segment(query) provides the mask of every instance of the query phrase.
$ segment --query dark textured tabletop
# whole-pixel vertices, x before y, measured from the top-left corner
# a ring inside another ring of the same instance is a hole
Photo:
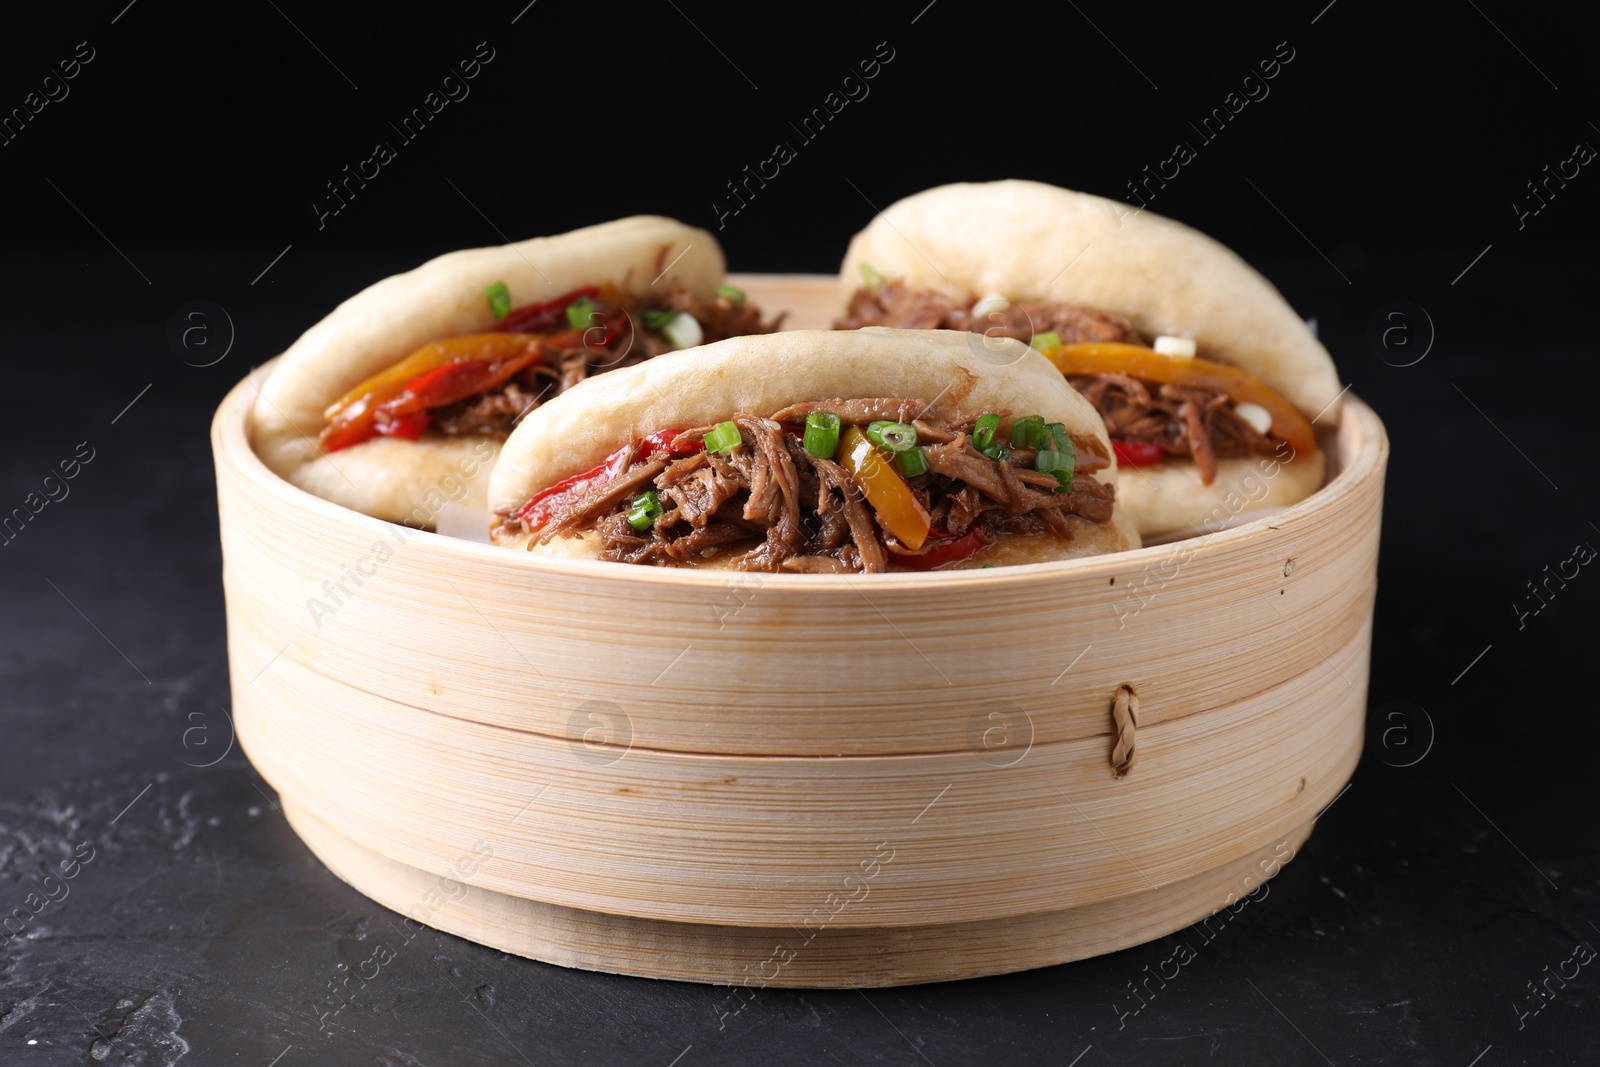
[[[397,916],[350,890],[317,862],[287,826],[272,793],[232,742],[209,417],[225,390],[348,292],[418,257],[307,254],[252,288],[260,262],[212,254],[132,252],[152,288],[126,286],[130,264],[108,250],[0,260],[9,315],[3,509],[22,505],[64,461],[76,474],[0,545],[5,607],[0,614],[0,917],[0,1064],[436,1065],[621,1063],[685,1067],[718,1063],[1025,1064],[1579,1064],[1600,1062],[1596,809],[1595,614],[1600,582],[1586,561],[1600,543],[1594,459],[1577,439],[1595,419],[1592,257],[1496,247],[1453,285],[1477,247],[1417,252],[1348,247],[1335,252],[1350,285],[1318,255],[1260,262],[1300,310],[1315,318],[1348,383],[1379,411],[1392,435],[1365,761],[1294,861],[1221,928],[1192,928],[1114,955],[1007,977],[860,993],[763,990],[727,1020],[728,990],[563,970],[430,932],[401,944]],[[339,1014],[318,1024],[331,983],[386,942],[398,957]],[[169,338],[171,316],[197,298],[213,302],[208,347]]]

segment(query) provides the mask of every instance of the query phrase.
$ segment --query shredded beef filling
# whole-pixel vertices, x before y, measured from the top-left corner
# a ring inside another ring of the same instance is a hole
[[[612,322],[615,316],[626,314],[629,323],[610,345],[550,349],[545,358],[493,390],[435,410],[430,429],[448,437],[483,436],[505,441],[519,420],[544,401],[572,387],[594,373],[634,365],[674,349],[661,332],[645,327],[643,318],[645,311],[687,312],[700,323],[704,344],[739,335],[770,333],[779,328],[785,315],[764,323],[760,309],[748,302],[740,303],[723,294],[704,302],[680,285],[675,285],[659,303],[622,305],[601,297],[593,298],[594,308],[602,317],[593,322]]]
[[[1236,414],[1227,394],[1201,388],[1144,382],[1127,375],[1071,375],[1070,382],[1101,413],[1113,441],[1152,444],[1161,448],[1167,455],[1193,458],[1206,485],[1214,482],[1218,459],[1273,452],[1277,444],[1267,435],[1261,434]]]
[[[1238,417],[1227,394],[1204,389],[1145,382],[1120,374],[1071,376],[1071,382],[1100,413],[1114,442],[1158,445],[1168,456],[1192,458],[1206,486],[1214,483],[1218,459],[1273,452],[1277,443]],[[1064,344],[1091,342],[1147,343],[1126,319],[1090,308],[1057,302],[1025,302],[975,319],[971,313],[976,301],[959,302],[935,291],[914,289],[899,281],[885,281],[854,292],[845,317],[834,324],[839,330],[881,325],[894,328],[967,330],[1029,341],[1036,333],[1055,332]]]
[[[809,412],[819,410],[838,413],[844,425],[864,425],[878,418],[908,419],[927,410],[924,401],[898,398],[837,399],[789,407],[768,418],[734,415],[743,443],[725,454],[702,452],[676,459],[658,457],[634,462],[625,473],[571,501],[535,533],[539,541],[596,530],[607,561],[672,566],[736,551],[735,569],[770,572],[851,573],[884,571],[896,557],[918,556],[971,531],[985,546],[1004,533],[1073,537],[1070,516],[1101,525],[1111,520],[1115,489],[1079,469],[1068,492],[1058,492],[1054,475],[1032,469],[1034,452],[1020,449],[1001,461],[983,456],[971,444],[972,420],[952,425],[927,415],[917,421],[929,472],[906,480],[911,492],[929,517],[933,535],[918,553],[898,543],[883,526],[844,466],[806,452],[798,432]],[[636,530],[628,520],[632,500],[647,488],[656,490],[663,512],[648,529]],[[711,426],[684,431],[684,436],[703,435]]]
[[[974,318],[972,312],[975,300],[960,302],[930,290],[911,289],[902,281],[884,281],[869,289],[858,289],[852,296],[845,317],[834,324],[836,329],[855,329],[868,326],[883,326],[895,328],[960,330],[1030,341],[1037,333],[1056,332],[1064,343],[1095,341],[1144,344],[1127,319],[1089,308],[1060,302],[1039,301],[1016,303],[1005,309]]]

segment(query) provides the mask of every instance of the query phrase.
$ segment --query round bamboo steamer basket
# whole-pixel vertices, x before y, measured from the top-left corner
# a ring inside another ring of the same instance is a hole
[[[898,984],[1026,969],[1112,950],[1171,933],[1250,891],[1346,784],[1360,753],[1387,437],[1376,415],[1352,397],[1326,439],[1331,481],[1307,501],[1218,533],[1127,553],[1022,568],[868,576],[736,574],[614,566],[525,554],[385,524],[305,494],[269,472],[249,449],[245,421],[256,390],[247,379],[221,404],[214,425],[235,720],[242,747],[281,796],[292,825],[333,871],[373,898],[429,924],[511,952],[570,966],[699,981],[811,986]],[[764,308],[792,308],[791,326],[825,322],[834,298],[833,279],[737,278]]]

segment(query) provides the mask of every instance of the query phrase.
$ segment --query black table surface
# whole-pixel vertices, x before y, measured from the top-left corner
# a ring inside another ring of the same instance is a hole
[[[1010,976],[883,991],[760,991],[730,1020],[728,990],[559,969],[430,932],[416,938],[324,1029],[316,1012],[331,983],[393,933],[398,917],[347,887],[314,859],[287,826],[270,790],[231,741],[220,562],[207,422],[224,391],[350,291],[419,258],[402,252],[290,257],[252,287],[265,258],[128,248],[128,261],[101,249],[0,259],[10,316],[3,512],[22,505],[62,460],[93,456],[0,551],[5,597],[0,619],[0,916],[24,916],[0,937],[0,1064],[374,1065],[618,1063],[687,1067],[720,1063],[962,1064],[992,1057],[1019,1064],[1575,1064],[1600,1062],[1593,944],[1598,944],[1594,613],[1600,583],[1579,560],[1600,543],[1594,458],[1576,446],[1577,429],[1595,422],[1593,257],[1495,247],[1452,284],[1479,249],[1337,249],[1342,275],[1313,253],[1260,264],[1305,315],[1315,316],[1347,382],[1383,416],[1392,437],[1365,760],[1295,860],[1212,939],[1192,929],[1113,955]],[[214,302],[208,347],[170,341],[172,318],[196,298]],[[1164,985],[1143,982],[1183,942],[1196,957]],[[65,860],[75,877],[46,882]]]

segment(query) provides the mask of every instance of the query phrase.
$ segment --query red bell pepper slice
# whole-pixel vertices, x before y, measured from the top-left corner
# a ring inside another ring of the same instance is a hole
[[[581,348],[606,348],[616,341],[628,324],[629,320],[626,314],[619,312],[605,325],[598,340],[591,340],[591,335],[602,328],[597,324],[582,328],[571,328],[545,335],[541,342],[550,349],[567,350]]]
[[[531,531],[536,531],[548,522],[568,504],[593,488],[623,474],[635,460],[644,461],[664,452],[673,455],[690,455],[705,448],[701,437],[680,441],[683,432],[678,429],[664,429],[648,435],[632,445],[623,446],[590,470],[569,477],[538,492],[514,514]]]
[[[398,437],[410,441],[416,441],[432,422],[433,416],[428,412],[414,414],[400,415],[387,422],[375,422],[374,431],[377,435]]]
[[[981,525],[975,525],[959,536],[951,537],[930,537],[925,544],[933,547],[919,554],[904,554],[887,547],[894,562],[915,570],[929,570],[950,563],[968,559],[993,542],[986,529]]]
[[[600,290],[598,286],[587,286],[579,288],[548,301],[523,305],[510,311],[507,316],[492,328],[495,332],[540,332],[548,330],[565,320],[565,309],[577,299],[597,296]]]
[[[665,429],[645,436],[638,441],[638,452],[636,458],[640,461],[647,460],[662,452],[685,456],[705,450],[703,437],[697,437],[687,441],[677,441],[683,433],[680,429]]]
[[[1159,445],[1142,442],[1127,442],[1113,441],[1113,445],[1119,464],[1131,467],[1151,466],[1162,461],[1166,456],[1165,450]]]

